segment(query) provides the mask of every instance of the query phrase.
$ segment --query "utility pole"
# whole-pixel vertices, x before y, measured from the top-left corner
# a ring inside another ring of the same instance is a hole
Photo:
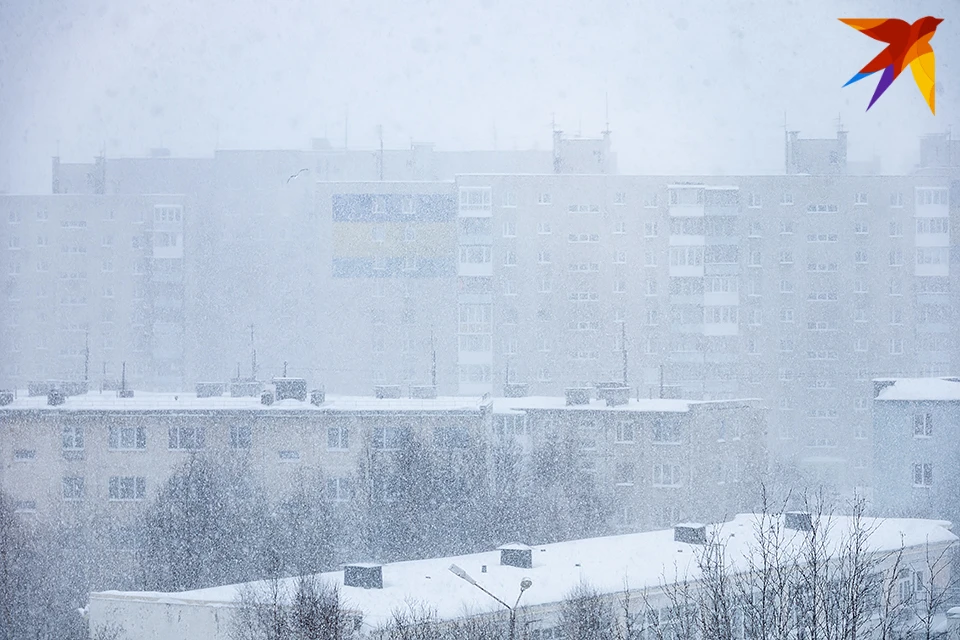
[[[664,387],[664,365],[661,363],[659,367],[659,398],[663,399]]]
[[[432,360],[431,367],[431,380],[432,386],[436,387],[437,385],[436,353],[436,350],[434,336],[434,330],[435,329],[431,328],[431,356]]]
[[[89,366],[90,360],[89,337],[89,329],[85,333],[85,349],[84,372],[84,381],[89,383]]]
[[[283,366],[283,377],[286,378],[287,376],[287,361],[284,361]]]

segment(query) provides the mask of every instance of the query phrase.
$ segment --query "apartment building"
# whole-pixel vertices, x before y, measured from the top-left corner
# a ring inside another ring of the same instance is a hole
[[[185,355],[184,232],[189,212],[181,195],[63,195],[59,196],[0,196],[0,234],[5,290],[0,312],[0,347],[3,387],[24,388],[33,380],[87,381],[91,389],[105,384],[115,389],[123,374],[124,362],[128,381],[136,385],[149,381],[158,388],[178,388],[182,381]]]
[[[332,501],[349,501],[352,495],[350,485],[367,450],[394,450],[413,434],[435,447],[467,447],[483,441],[491,434],[491,399],[475,397],[393,398],[350,397],[297,399],[287,397],[266,406],[259,397],[206,396],[189,393],[136,392],[129,399],[112,392],[95,392],[63,398],[62,404],[51,404],[48,396],[19,396],[0,408],[0,488],[14,499],[18,510],[42,520],[65,521],[95,512],[104,513],[111,522],[123,525],[138,513],[143,501],[156,494],[174,470],[193,453],[205,452],[222,461],[240,465],[262,481],[270,499],[286,498],[307,474],[323,474]]]
[[[877,512],[892,515],[919,515],[960,521],[960,506],[957,502],[960,489],[960,378],[900,378],[875,380],[873,400],[874,476],[874,499]]]
[[[599,489],[615,506],[613,525],[620,531],[652,530],[688,520],[713,521],[753,506],[759,485],[768,470],[766,439],[766,413],[759,402],[747,400],[699,401],[668,399],[627,398],[628,389],[612,390],[602,398],[592,398],[589,389],[570,389],[565,397],[532,396],[495,398],[493,424],[497,442],[512,442],[528,453],[539,443],[567,443],[577,450],[576,471],[585,472],[597,480]]]

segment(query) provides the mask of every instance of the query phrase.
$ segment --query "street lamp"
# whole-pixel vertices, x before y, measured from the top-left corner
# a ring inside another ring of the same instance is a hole
[[[523,578],[520,583],[520,591],[516,600],[512,607],[495,595],[487,590],[469,575],[465,570],[454,564],[448,568],[453,574],[479,589],[505,607],[510,613],[509,636],[509,640],[515,640],[516,609],[523,594],[533,584],[531,578]]]

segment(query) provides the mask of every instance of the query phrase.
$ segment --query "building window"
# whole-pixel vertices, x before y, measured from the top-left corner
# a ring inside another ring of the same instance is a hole
[[[750,221],[749,227],[748,236],[754,238],[758,238],[762,236],[762,223],[759,221]]]
[[[792,220],[781,220],[779,224],[780,234],[783,235],[794,234],[794,224]]]
[[[666,464],[655,464],[653,468],[653,486],[660,486],[676,487],[681,486],[681,473],[678,465]]]
[[[205,428],[201,426],[177,426],[168,428],[168,448],[171,450],[194,450],[203,449],[205,444]]]
[[[626,251],[621,250],[617,250],[614,255],[613,264],[626,264]]]
[[[899,249],[889,251],[889,266],[894,267],[899,267],[903,266],[903,252]]]
[[[759,208],[762,206],[762,202],[761,197],[759,193],[752,192],[749,194],[748,205],[749,208]]]
[[[416,228],[412,225],[406,225],[404,228],[403,241],[408,243],[415,242],[417,237]]]
[[[352,483],[350,478],[337,477],[337,478],[327,478],[327,496],[329,500],[337,502],[345,502],[351,500],[352,496]]]
[[[915,487],[932,487],[932,464],[928,463],[915,463],[913,466],[913,483]]]
[[[83,450],[84,446],[84,433],[83,426],[79,425],[65,425],[62,429],[62,449],[71,451]]]
[[[658,228],[657,221],[646,221],[644,224],[644,237],[650,238],[657,237],[658,233]]]
[[[29,513],[36,512],[36,500],[19,500],[14,502],[14,511],[20,513]]]
[[[516,221],[505,221],[503,224],[503,237],[516,237]]]
[[[890,325],[901,325],[903,321],[903,316],[902,309],[898,306],[890,309]]]
[[[537,226],[537,230],[538,234],[543,235],[548,235],[552,233],[551,226],[549,222],[539,222]]]
[[[855,252],[854,258],[855,264],[867,264],[868,260],[867,255],[867,251],[860,250]]]
[[[142,450],[146,448],[146,439],[145,428],[141,426],[109,426],[108,447],[112,450]]]
[[[657,255],[656,251],[650,250],[644,251],[644,267],[657,267]]]
[[[620,443],[631,443],[635,441],[635,423],[631,421],[621,421],[617,424],[616,431],[616,441]]]
[[[462,210],[491,210],[491,189],[488,187],[461,187],[459,194],[459,208]]]
[[[621,279],[613,281],[613,293],[626,293],[626,281]]]
[[[36,450],[32,449],[16,449],[14,452],[14,459],[17,461],[30,461],[36,459]]]
[[[299,451],[295,450],[278,450],[278,456],[280,460],[289,461],[295,461],[299,460],[300,456]]]
[[[858,337],[855,341],[855,352],[867,352],[869,347],[869,338],[865,337]]]
[[[252,429],[250,425],[238,424],[230,425],[230,444],[232,449],[250,449],[252,446]]]
[[[794,260],[793,259],[793,255],[791,251],[781,251],[779,256],[779,260],[780,264],[784,265],[793,264]]]
[[[788,192],[785,192],[781,194],[780,205],[787,206],[793,205],[794,201],[792,193]]]
[[[542,277],[538,279],[538,293],[551,293],[551,279],[548,277]]]
[[[794,323],[794,310],[789,308],[784,308],[780,310],[780,322],[787,323]]]
[[[504,253],[503,266],[508,267],[512,267],[517,265],[517,256],[515,251],[505,251]]]
[[[626,234],[626,223],[622,221],[615,223],[613,231],[614,234]]]
[[[538,264],[549,264],[551,261],[551,255],[549,251],[543,250],[538,251]]]
[[[372,445],[374,449],[387,451],[398,450],[405,443],[407,434],[405,429],[398,427],[377,427],[373,429],[373,435]]]
[[[904,201],[902,192],[892,192],[890,195],[890,207],[897,208],[902,208],[904,205]]]
[[[411,215],[415,214],[415,202],[413,196],[404,196],[402,199],[402,206],[401,210],[402,214],[407,215]]]
[[[679,427],[675,422],[659,418],[654,420],[652,432],[653,441],[657,443],[664,443],[677,444],[681,442]]]
[[[855,195],[855,199],[854,204],[857,205],[868,205],[868,196],[866,192],[857,192]]]
[[[537,372],[537,378],[538,382],[549,382],[553,379],[549,369],[544,367],[540,367]]]
[[[461,449],[469,447],[470,442],[468,430],[461,426],[436,426],[433,430],[434,445],[438,448],[445,449]]]
[[[62,477],[62,496],[64,501],[78,501],[83,499],[84,495],[84,477]]]
[[[933,418],[931,413],[924,413],[914,415],[914,437],[931,437],[932,435]]]
[[[898,221],[891,221],[889,224],[889,237],[903,237],[903,227],[902,222]]]
[[[546,192],[540,192],[538,195],[538,199],[537,201],[539,205],[551,205],[551,197],[550,193]]]
[[[145,485],[145,478],[138,476],[113,476],[109,478],[108,493],[109,500],[114,501],[136,501],[143,500],[146,494]]]

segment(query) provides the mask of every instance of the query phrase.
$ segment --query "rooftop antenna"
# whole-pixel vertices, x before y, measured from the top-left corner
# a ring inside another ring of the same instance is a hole
[[[609,93],[605,92],[605,130],[600,133],[607,135],[611,133],[610,129],[609,114],[609,107],[608,94]]]
[[[431,376],[432,386],[436,387],[437,383],[436,356],[436,349],[434,339],[434,331],[431,327],[431,355],[432,359],[431,368]]]
[[[837,124],[838,128],[838,132],[844,132],[844,131],[841,114],[838,113]]]
[[[89,338],[89,329],[85,333],[85,347],[84,370],[84,381],[87,382],[89,381],[89,363],[90,359]]]
[[[250,332],[250,336],[252,355],[252,380],[256,381],[257,377],[257,371],[256,352],[254,340],[254,324],[251,323],[249,326]]]

